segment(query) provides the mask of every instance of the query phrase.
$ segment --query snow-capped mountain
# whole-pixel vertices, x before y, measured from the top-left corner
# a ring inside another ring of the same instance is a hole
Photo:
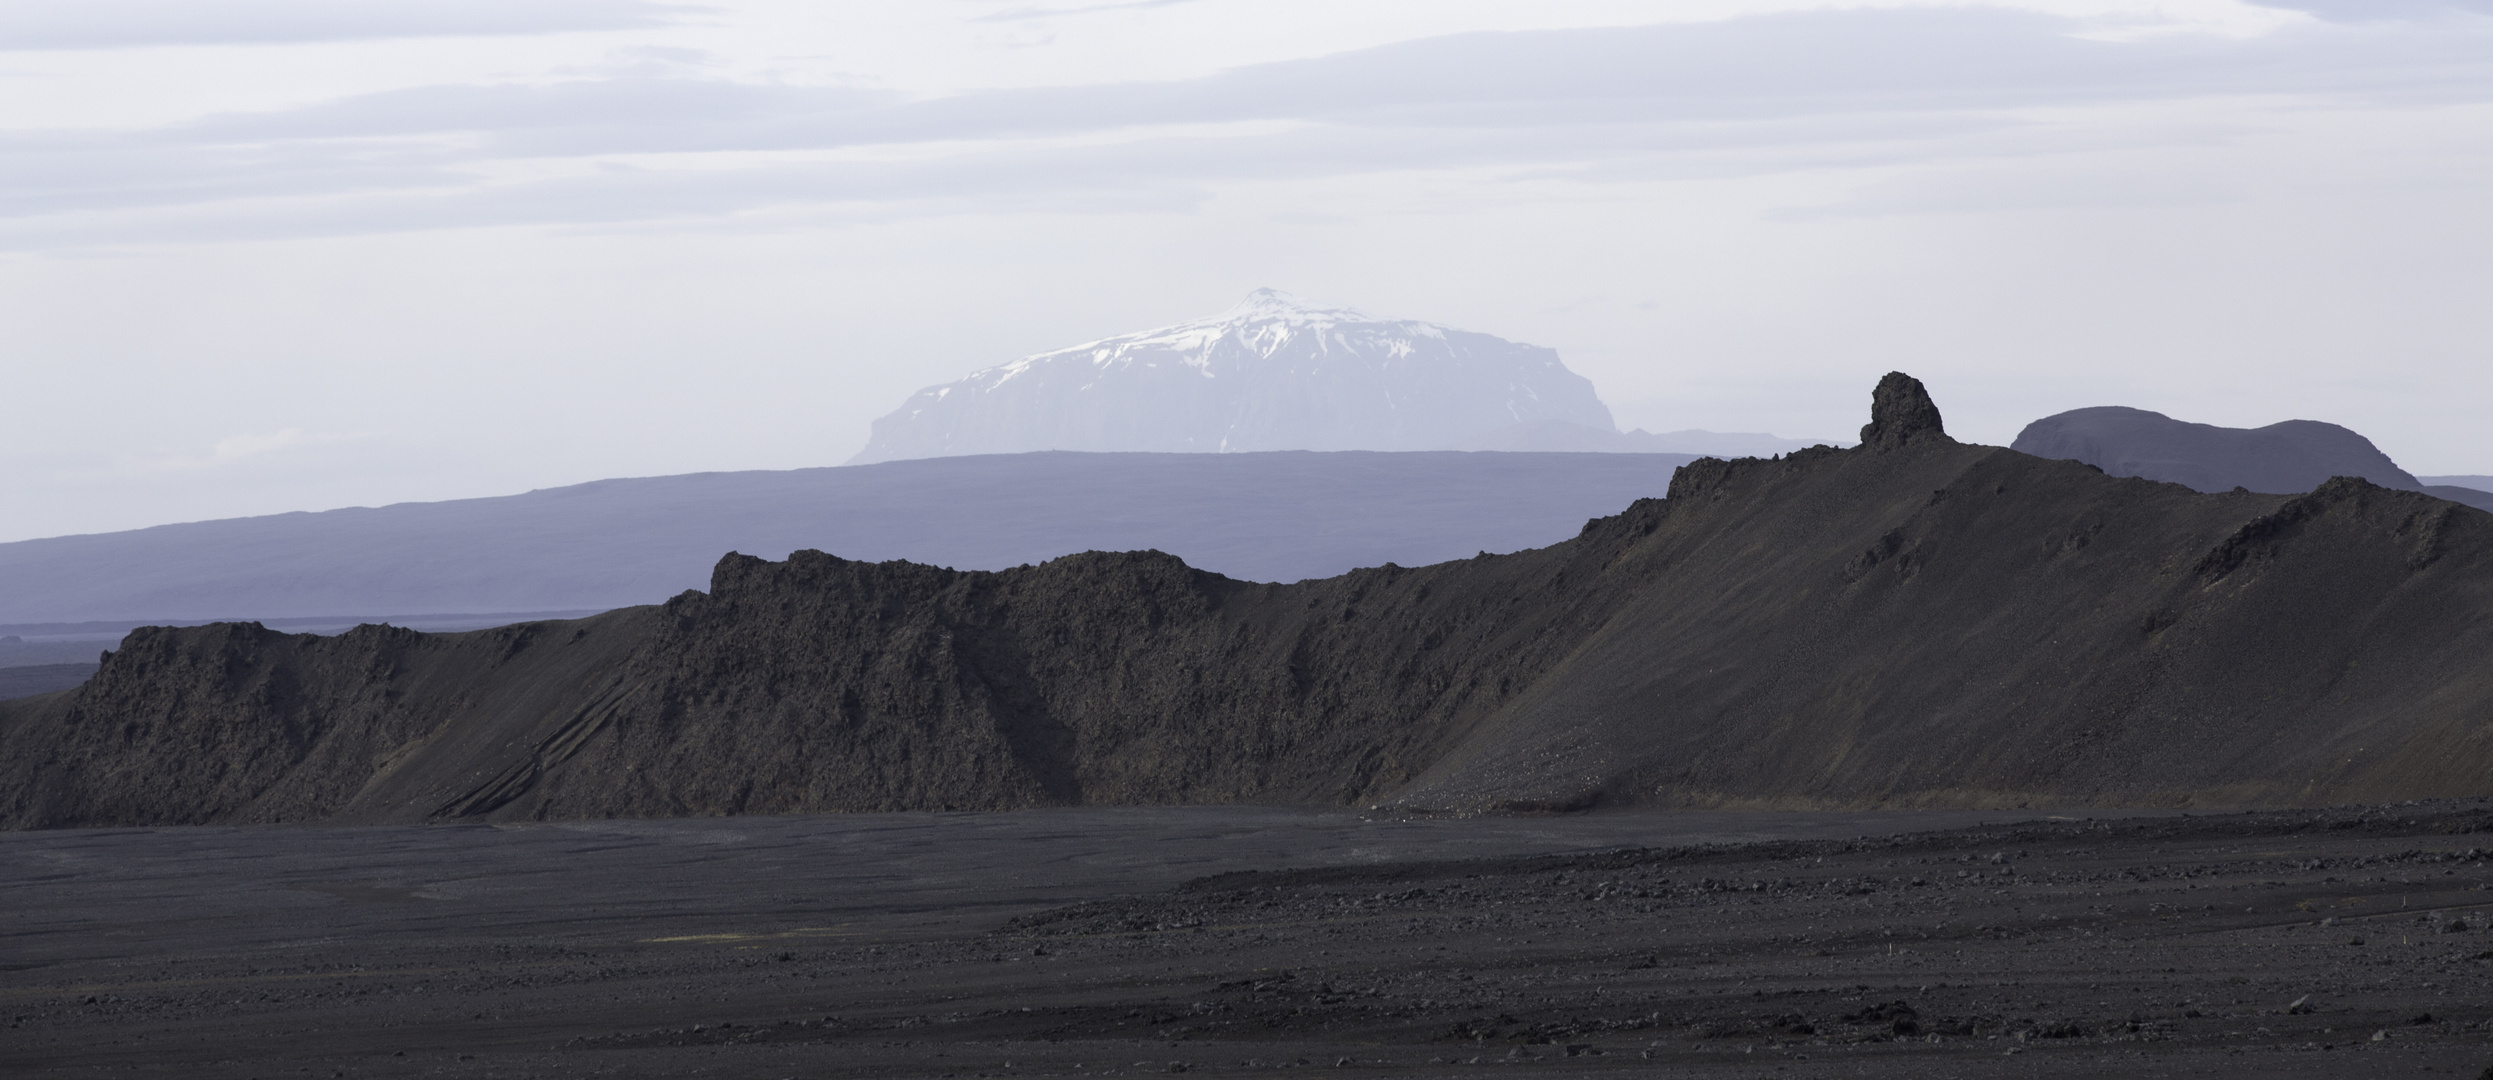
[[[849,464],[927,457],[1048,450],[1192,452],[1439,449],[1491,430],[1531,421],[1558,420],[1608,432],[1616,426],[1589,381],[1567,369],[1553,350],[1418,321],[1375,319],[1350,309],[1321,306],[1273,289],[1259,289],[1234,308],[1213,317],[1035,355],[918,392],[896,411],[874,422],[870,443]]]

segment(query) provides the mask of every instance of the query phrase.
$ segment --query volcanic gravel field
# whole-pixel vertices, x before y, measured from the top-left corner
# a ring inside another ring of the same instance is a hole
[[[0,1076],[979,1077],[1146,1075],[1872,1077],[2493,1076],[2493,801],[2249,814],[2044,816],[2040,812],[1660,814],[1414,820],[1268,808],[1096,809],[572,823],[518,827],[256,826],[0,834]]]

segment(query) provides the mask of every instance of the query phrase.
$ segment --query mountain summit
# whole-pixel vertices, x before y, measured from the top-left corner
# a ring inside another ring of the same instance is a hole
[[[1189,452],[1434,449],[1514,424],[1555,420],[1613,433],[1616,425],[1589,381],[1565,368],[1554,350],[1423,322],[1375,319],[1352,309],[1322,306],[1278,290],[1260,289],[1221,315],[1030,356],[921,391],[873,425],[872,439],[850,464],[911,458],[1050,450]]]

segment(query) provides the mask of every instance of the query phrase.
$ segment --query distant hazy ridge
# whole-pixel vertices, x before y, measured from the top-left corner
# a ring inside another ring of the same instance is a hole
[[[963,569],[1000,569],[1088,550],[1160,549],[1235,578],[1286,582],[1390,562],[1414,565],[1544,545],[1571,537],[1585,521],[1662,491],[1684,455],[1300,452],[1222,455],[1049,453],[895,462],[869,466],[608,480],[514,496],[279,515],[0,544],[0,624],[121,619],[172,620],[601,609],[644,603],[708,584],[711,569],[726,551],[775,557],[808,547],[870,562],[897,558]]]

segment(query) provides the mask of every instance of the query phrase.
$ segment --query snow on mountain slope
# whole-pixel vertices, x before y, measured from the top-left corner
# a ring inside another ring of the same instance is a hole
[[[849,464],[944,456],[1050,450],[1184,452],[1438,449],[1479,433],[1523,422],[1558,419],[1609,433],[1616,426],[1588,380],[1566,369],[1554,350],[1422,322],[1374,319],[1350,309],[1320,306],[1277,290],[1260,289],[1221,315],[1031,356],[918,392],[894,412],[874,422],[871,442]]]

